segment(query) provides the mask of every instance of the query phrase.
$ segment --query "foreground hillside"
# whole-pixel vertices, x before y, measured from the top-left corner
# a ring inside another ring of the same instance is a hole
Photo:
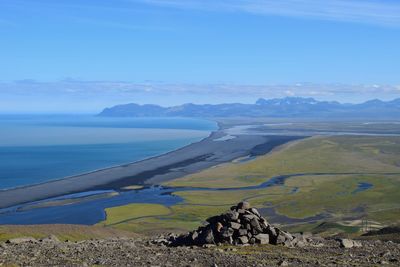
[[[339,242],[332,240],[325,241],[322,247],[309,246],[301,248],[289,248],[281,246],[266,245],[233,247],[229,246],[212,246],[207,248],[199,247],[168,247],[151,243],[151,238],[137,238],[90,240],[75,242],[62,242],[53,237],[40,241],[35,240],[14,244],[0,243],[0,266],[47,266],[51,265],[64,266],[373,266],[379,264],[386,264],[390,266],[398,266],[400,258],[400,245],[392,242],[372,241],[361,241],[363,247],[346,249],[339,246]]]

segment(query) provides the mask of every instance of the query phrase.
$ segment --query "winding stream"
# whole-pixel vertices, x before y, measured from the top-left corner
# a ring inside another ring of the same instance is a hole
[[[212,188],[190,187],[172,187],[154,186],[136,190],[124,191],[119,192],[111,191],[96,191],[62,196],[23,205],[20,205],[0,210],[0,224],[79,224],[92,225],[104,220],[106,216],[105,211],[106,208],[114,207],[134,203],[144,203],[161,204],[166,206],[170,206],[183,203],[184,199],[173,194],[174,192],[191,191],[231,191],[254,190],[267,188],[275,186],[284,186],[286,179],[309,175],[315,176],[334,175],[366,175],[372,173],[300,173],[296,174],[284,175],[273,177],[265,182],[255,186],[251,186],[236,188]],[[351,193],[358,193],[373,188],[372,184],[360,182],[357,189]],[[399,173],[379,173],[386,175],[396,175]],[[297,187],[290,192],[293,194],[297,192]]]

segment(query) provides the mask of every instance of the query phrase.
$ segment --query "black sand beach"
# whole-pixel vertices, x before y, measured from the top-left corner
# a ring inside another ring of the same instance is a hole
[[[240,157],[251,156],[255,156],[267,153],[275,147],[290,141],[303,138],[299,136],[286,136],[276,135],[272,136],[252,135],[238,135],[231,138],[226,138],[225,132],[221,130],[212,133],[209,137],[180,149],[158,156],[137,162],[95,171],[88,173],[35,185],[0,191],[0,208],[10,207],[16,205],[63,195],[93,190],[120,189],[127,186],[144,184],[149,185],[155,185],[163,182],[181,177],[225,162],[229,162]]]

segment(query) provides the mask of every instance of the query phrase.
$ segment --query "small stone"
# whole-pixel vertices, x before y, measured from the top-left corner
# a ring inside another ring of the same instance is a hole
[[[235,221],[239,219],[239,212],[235,211],[231,211],[227,213],[225,214],[227,215],[225,215],[229,221]]]
[[[247,229],[239,229],[238,232],[239,235],[242,236],[247,235],[248,232]]]
[[[245,201],[241,202],[240,202],[237,207],[239,208],[237,209],[242,209],[247,210],[251,208],[250,203]]]
[[[191,234],[191,238],[193,242],[194,241],[198,238],[198,233],[199,232],[195,231]]]
[[[223,237],[227,238],[232,236],[234,232],[234,230],[230,228],[226,227],[223,227],[221,231],[221,233],[222,237]]]
[[[223,227],[223,225],[219,222],[218,221],[216,228],[217,232],[220,232]]]
[[[255,236],[256,241],[258,241],[258,243],[263,244],[269,244],[269,235],[267,234],[259,234]]]
[[[352,248],[354,245],[353,241],[349,239],[339,239],[340,245],[341,247],[346,248]]]
[[[249,241],[248,237],[246,236],[240,236],[239,239],[242,245],[243,244],[247,244]]]
[[[284,240],[286,241],[282,244],[286,247],[293,247],[294,246],[292,242],[293,241],[291,241],[287,239],[288,240]]]
[[[279,266],[289,266],[289,263],[287,261],[283,260],[279,262],[278,265]]]
[[[246,211],[247,210],[241,209],[237,209],[237,212],[240,214],[244,214]]]
[[[210,229],[208,229],[206,230],[200,234],[202,235],[200,236],[199,237],[200,242],[207,244],[213,244],[215,243],[214,238],[213,231]]]
[[[250,222],[251,220],[256,219],[257,219],[257,216],[253,214],[245,214],[244,216],[243,214],[243,219],[244,219]]]
[[[230,222],[230,227],[235,230],[237,230],[241,228],[241,224],[240,223]]]
[[[251,208],[250,211],[254,214],[259,217],[261,217],[260,214],[256,208]]]

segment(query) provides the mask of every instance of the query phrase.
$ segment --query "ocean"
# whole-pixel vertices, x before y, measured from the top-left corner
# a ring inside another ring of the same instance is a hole
[[[133,162],[168,152],[198,141],[208,136],[210,132],[218,128],[215,122],[201,119],[181,118],[108,118],[85,115],[0,115],[0,190],[40,183],[55,179],[58,179],[112,166]]]

